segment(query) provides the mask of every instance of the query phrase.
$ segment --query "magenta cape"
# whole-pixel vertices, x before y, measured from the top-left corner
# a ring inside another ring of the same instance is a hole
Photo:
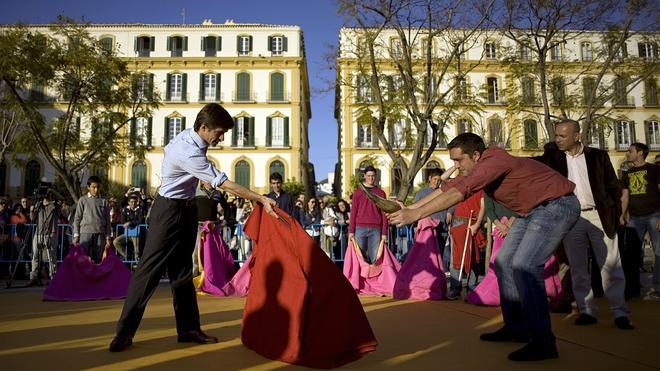
[[[222,294],[219,296],[233,296],[242,297],[247,295],[251,280],[251,275],[250,268],[253,263],[253,256],[251,255],[243,264],[233,277],[222,289]]]
[[[494,269],[494,261],[502,245],[504,238],[497,236],[498,227],[493,227],[493,243],[488,272],[482,282],[466,297],[466,301],[472,304],[490,306],[500,306],[499,287]],[[558,263],[554,255],[545,264],[544,272],[546,291],[549,298],[556,301],[563,294],[560,279],[558,272],[559,268]]]
[[[94,264],[79,245],[72,245],[68,254],[59,268],[55,276],[44,292],[42,300],[51,301],[78,301],[112,299],[121,299],[126,297],[129,281],[132,274],[112,248],[106,248],[103,260],[98,264]]]
[[[428,218],[424,218],[418,222],[417,229],[417,234],[415,238],[414,244],[396,279],[392,296],[397,299],[432,300],[441,300],[445,297],[446,291],[446,279],[442,260],[439,253],[438,238],[437,240],[436,231],[439,221]]]
[[[221,236],[219,228],[215,228],[215,224],[208,221],[203,224],[200,240],[199,258],[201,275],[194,279],[196,288],[203,293],[220,296],[225,296],[222,288],[228,283],[234,272],[234,260],[228,247]]]
[[[373,264],[368,264],[364,259],[361,251],[355,240],[353,239],[349,241],[344,262],[343,273],[351,284],[357,293],[361,295],[379,295],[388,296],[392,294],[397,276],[402,267],[382,240],[379,247],[376,260]]]

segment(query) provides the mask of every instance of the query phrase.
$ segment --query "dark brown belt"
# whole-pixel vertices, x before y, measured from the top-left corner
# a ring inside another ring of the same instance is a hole
[[[195,199],[181,199],[169,198],[159,195],[158,196],[158,197],[163,199],[168,202],[173,203],[174,203],[178,206],[187,208],[191,207],[196,206]]]

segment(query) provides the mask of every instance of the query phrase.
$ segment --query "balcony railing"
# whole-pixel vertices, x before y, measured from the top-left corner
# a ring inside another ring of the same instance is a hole
[[[372,139],[371,141],[364,141],[359,138],[355,138],[355,140],[354,144],[356,148],[379,148],[377,141]]]
[[[618,97],[614,98],[612,102],[613,106],[618,107],[635,107],[635,103],[634,96],[625,96],[623,97]]]
[[[258,97],[257,93],[254,91],[246,92],[242,92],[239,94],[238,90],[237,91],[232,92],[233,103],[234,102],[238,102],[253,103],[257,101]]]
[[[267,91],[266,94],[268,100],[267,101],[271,103],[288,102],[290,102],[291,98],[291,94],[289,91],[279,92],[275,92]]]

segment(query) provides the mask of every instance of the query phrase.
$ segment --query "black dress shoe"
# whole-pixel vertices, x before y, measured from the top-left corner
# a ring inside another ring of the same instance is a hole
[[[194,330],[178,334],[178,339],[177,337],[178,342],[184,343],[188,343],[192,342],[202,344],[218,343],[218,339],[215,337],[207,335],[200,330]]]
[[[634,326],[630,323],[629,318],[625,316],[617,317],[614,321],[615,325],[620,329],[627,330],[633,330]]]
[[[524,343],[529,341],[528,336],[515,332],[511,330],[506,326],[501,328],[494,332],[481,334],[479,338],[483,341],[496,342],[520,342]]]
[[[108,349],[112,352],[120,352],[126,349],[132,345],[132,337],[128,336],[121,335],[117,335],[112,341]]]
[[[576,320],[574,322],[575,325],[581,326],[585,326],[595,324],[598,322],[596,318],[592,316],[585,313],[580,313]]]
[[[520,349],[509,354],[508,357],[509,360],[518,362],[533,361],[541,361],[541,360],[558,358],[558,352],[555,344],[546,344],[538,342],[532,341]]]

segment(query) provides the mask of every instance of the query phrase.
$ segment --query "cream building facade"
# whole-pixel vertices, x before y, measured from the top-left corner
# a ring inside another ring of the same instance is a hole
[[[469,42],[461,60],[472,68],[465,78],[464,94],[477,97],[481,103],[481,114],[461,114],[460,106],[454,117],[444,128],[445,140],[440,140],[430,159],[414,180],[415,186],[424,183],[425,168],[437,167],[445,169],[453,165],[445,145],[461,132],[471,131],[481,135],[487,143],[498,143],[517,156],[532,156],[542,153],[543,144],[549,140],[542,121],[543,108],[540,102],[540,90],[537,76],[513,77],[510,65],[503,62],[505,51],[515,50],[521,63],[536,63],[528,50],[521,50],[511,41],[492,30]],[[345,199],[352,193],[351,178],[358,176],[368,162],[375,162],[379,171],[380,185],[388,196],[396,193],[397,188],[392,161],[378,141],[374,130],[367,124],[360,124],[358,118],[360,107],[373,102],[372,111],[377,109],[368,87],[361,83],[358,68],[356,45],[360,44],[360,30],[353,28],[340,29],[335,114],[338,126],[338,145],[339,161],[336,171],[334,188]],[[646,143],[652,149],[646,161],[652,162],[655,155],[660,153],[660,104],[658,98],[658,55],[657,34],[632,37],[627,43],[626,57],[632,63],[655,62],[655,74],[629,89],[623,88],[617,98],[608,101],[602,109],[610,111],[608,115],[618,117],[611,127],[601,128],[590,133],[590,146],[608,150],[615,169],[620,169],[625,161],[625,151],[632,142]],[[593,76],[582,71],[584,66],[594,61],[595,50],[603,35],[595,32],[587,32],[552,50],[548,56],[548,63],[563,68],[562,80],[552,81],[553,91],[548,93],[552,114],[560,116],[558,100],[571,96],[579,98],[583,96],[583,88]],[[376,51],[383,74],[396,75],[391,59],[394,42],[398,37],[394,30],[385,30],[378,35],[379,41],[373,43],[386,46]],[[385,135],[394,147],[411,147],[406,143],[404,119],[390,127]],[[536,112],[512,112],[511,101],[507,96],[512,90],[518,98],[529,100],[526,110]],[[434,39],[433,53],[441,53],[449,47]],[[614,84],[616,77],[608,73],[604,79],[605,83]],[[445,81],[440,81],[440,92],[449,88]],[[403,157],[410,163],[410,153]],[[415,37],[423,42],[425,37]],[[555,81],[560,86],[555,89]]]
[[[126,127],[131,136],[147,147],[145,159],[133,158],[129,155],[118,165],[102,171],[111,181],[147,189],[152,193],[160,184],[164,148],[171,139],[186,128],[191,128],[200,109],[208,102],[220,103],[234,118],[236,125],[217,146],[207,150],[212,162],[233,180],[261,193],[269,192],[269,175],[276,170],[287,179],[302,180],[308,164],[308,124],[311,117],[309,82],[303,33],[299,26],[255,24],[237,24],[230,20],[220,25],[207,20],[202,24],[171,25],[159,24],[93,24],[88,27],[89,34],[100,40],[104,48],[115,49],[118,56],[128,62],[129,69],[135,74],[134,91],[146,99],[157,93],[163,102],[150,118],[137,119]],[[36,181],[43,177],[52,182],[55,174],[47,162],[37,159],[20,168],[5,165],[4,192],[11,196],[28,194]],[[42,111],[46,117],[52,117],[61,105],[56,98],[50,108],[46,106]],[[91,124],[82,117],[80,122],[82,136]],[[50,32],[46,26],[30,26],[44,33]],[[57,93],[46,87],[43,92],[46,96]]]

